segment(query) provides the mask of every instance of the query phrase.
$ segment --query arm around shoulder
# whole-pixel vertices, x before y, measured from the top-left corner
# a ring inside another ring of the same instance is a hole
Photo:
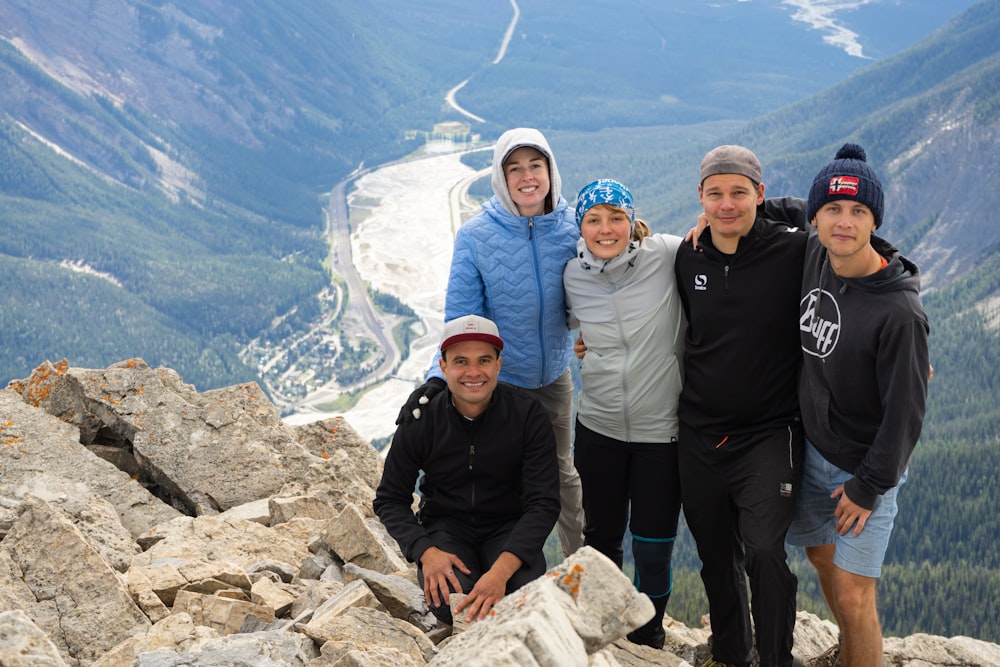
[[[777,197],[775,198],[766,198],[763,205],[765,218],[792,226],[807,232],[810,228],[810,224],[806,217],[807,213],[807,200],[795,197]]]
[[[507,550],[523,559],[543,548],[545,541],[555,524],[560,511],[559,488],[559,475],[555,439],[550,420],[543,407],[533,398],[527,398],[531,406],[519,431],[525,441],[522,449],[523,457],[521,468],[521,502],[523,513],[508,539]]]

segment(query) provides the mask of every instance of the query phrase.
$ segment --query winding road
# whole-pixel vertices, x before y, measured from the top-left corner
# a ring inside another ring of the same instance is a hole
[[[319,410],[317,406],[333,401],[342,393],[375,386],[392,378],[402,355],[390,333],[399,320],[399,316],[383,314],[374,307],[356,263],[359,259],[353,256],[347,192],[352,182],[370,173],[390,166],[382,165],[376,168],[357,170],[331,190],[325,212],[325,232],[328,240],[331,271],[343,279],[347,290],[347,309],[340,322],[358,322],[366,331],[355,330],[355,334],[373,338],[382,354],[382,362],[363,379],[350,386],[340,386],[334,380],[297,401],[291,421],[301,421],[329,416]],[[474,172],[467,172],[451,184],[447,193],[451,236],[457,231],[469,212],[478,206],[468,198],[468,189],[471,183],[489,172],[489,168]],[[493,64],[501,63],[512,38],[521,13],[516,0],[510,0],[514,15],[508,26]],[[458,92],[468,83],[468,78],[448,91],[444,100],[453,110],[478,123],[485,123],[484,119],[462,108],[455,99]],[[393,417],[399,405],[413,386],[412,380],[397,382],[404,393],[392,400],[391,410]],[[431,333],[441,320],[440,308],[433,313],[433,322],[429,322],[425,307],[420,315]],[[386,433],[371,431],[366,433],[359,427],[363,420],[355,420],[349,416],[349,420],[364,438],[382,437]],[[381,419],[383,431],[391,426],[393,419],[384,415]],[[391,239],[385,238],[380,242],[391,243]],[[427,159],[439,157],[429,153]],[[467,144],[458,149],[468,150]]]

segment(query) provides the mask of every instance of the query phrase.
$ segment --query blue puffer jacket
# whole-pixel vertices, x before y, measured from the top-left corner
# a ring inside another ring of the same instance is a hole
[[[560,193],[561,182],[551,150],[540,132],[525,127],[504,134],[495,149],[493,171],[494,196],[483,205],[483,210],[463,225],[456,235],[445,305],[445,322],[470,313],[483,316],[495,321],[505,343],[500,380],[521,387],[536,388],[550,384],[566,371],[573,356],[572,341],[568,328],[562,276],[565,263],[575,256],[579,234],[573,211]],[[555,205],[552,213],[531,217],[520,216],[506,188],[502,162],[511,151],[522,146],[533,146],[548,157],[550,173],[550,194]],[[441,375],[435,359],[428,377]]]

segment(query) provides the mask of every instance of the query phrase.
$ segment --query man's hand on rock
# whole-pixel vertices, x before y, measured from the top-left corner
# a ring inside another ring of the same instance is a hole
[[[462,560],[455,555],[432,546],[427,549],[420,557],[424,593],[427,604],[436,607],[449,604],[449,596],[452,591],[459,593],[463,592],[460,581],[453,570],[457,569],[467,575],[472,574]]]

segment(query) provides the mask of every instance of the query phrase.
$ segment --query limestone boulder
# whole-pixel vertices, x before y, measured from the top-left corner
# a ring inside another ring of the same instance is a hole
[[[330,520],[320,538],[344,562],[353,562],[362,567],[385,573],[395,573],[407,570],[407,564],[399,552],[398,545],[386,534],[384,529],[376,519],[367,519],[356,505],[349,505],[335,518]]]
[[[69,368],[65,364],[43,365],[30,377],[15,385],[24,400],[79,428],[81,443],[117,446],[130,452],[147,483],[157,488],[159,495],[188,515],[215,514],[246,502],[275,495],[286,482],[306,477],[311,466],[319,460],[296,440],[293,430],[281,421],[279,412],[254,382],[200,393],[176,381],[171,375],[154,371],[140,359],[131,359],[103,369]]]
[[[429,612],[414,571],[370,509],[381,471],[381,457],[340,418],[288,428],[253,383],[200,393],[173,372],[132,359],[98,370],[74,369],[64,362],[42,364],[30,378],[13,382],[0,393],[0,666],[205,667],[240,665],[259,667],[414,667],[470,664],[611,667],[677,667],[702,664],[710,655],[707,617],[695,628],[664,617],[666,644],[662,651],[630,644],[625,635],[652,616],[652,605],[611,561],[587,546],[502,600],[484,621],[443,625]],[[915,635],[885,640],[885,664],[891,667],[926,667],[1000,664],[1000,646],[969,638]],[[799,611],[793,649],[806,663],[837,642],[836,625]]]
[[[32,620],[25,612],[18,609],[10,611],[0,611],[0,665],[7,667],[66,667],[67,663],[62,658],[58,650],[48,637]]]
[[[20,590],[30,590],[32,600],[22,609],[46,633],[69,665],[90,664],[123,640],[146,631],[152,624],[133,601],[124,583],[81,533],[57,510],[41,499],[29,499],[22,504],[19,517],[0,545],[19,572],[20,584],[13,583]]]
[[[103,543],[115,565],[121,564],[110,552],[119,552],[124,562],[136,546],[127,544],[128,538],[137,536],[157,525],[180,515],[177,510],[161,501],[130,476],[82,446],[80,429],[26,402],[19,393],[6,388],[0,392],[0,507],[7,507],[6,521],[0,521],[0,535],[6,532],[4,522],[9,527],[13,520],[13,509],[27,496],[37,497],[59,508],[98,543]],[[119,526],[114,526],[111,515],[95,498],[114,508]],[[39,401],[49,400],[48,393],[29,394]],[[101,524],[98,530],[90,531],[87,526]]]

